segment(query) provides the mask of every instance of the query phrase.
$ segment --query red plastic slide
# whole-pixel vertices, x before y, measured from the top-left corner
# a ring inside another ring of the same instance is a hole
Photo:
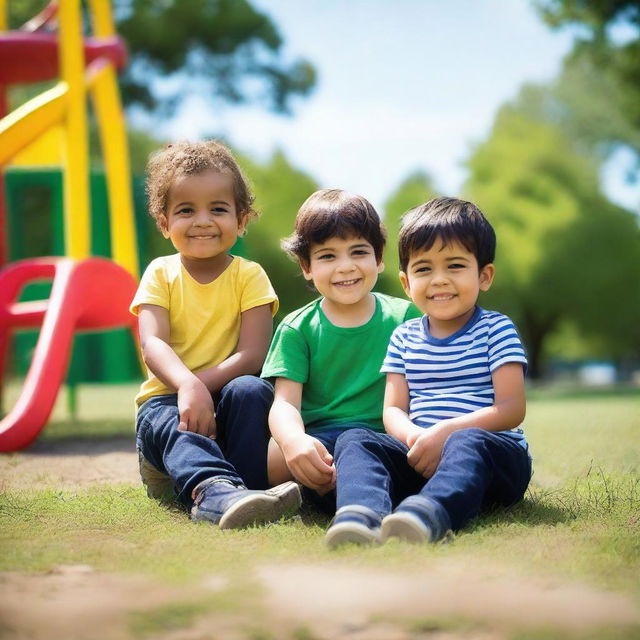
[[[5,32],[0,39],[0,84],[7,85],[41,82],[59,77],[58,56],[58,43],[56,34],[41,33]],[[117,69],[123,69],[127,62],[127,52],[123,41],[118,36],[100,39],[88,37],[84,38],[84,48],[86,64],[100,58],[109,59]]]
[[[134,277],[112,261],[101,258],[91,258],[79,261],[68,258],[54,258],[46,257],[15,262],[0,270],[0,377],[3,371],[11,332],[17,328],[41,327],[33,358],[20,396],[14,407],[0,422],[0,452],[14,451],[28,446],[38,435],[45,425],[53,408],[58,392],[67,372],[74,333],[78,331],[130,327],[136,336],[136,319],[127,311],[137,287]],[[32,302],[16,302],[26,283],[43,280],[53,281],[49,300]]]

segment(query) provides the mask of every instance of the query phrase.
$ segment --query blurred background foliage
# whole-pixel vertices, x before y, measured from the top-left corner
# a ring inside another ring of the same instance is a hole
[[[471,147],[467,161],[468,178],[462,193],[485,211],[498,233],[497,279],[481,304],[508,314],[515,320],[528,347],[532,376],[542,376],[551,358],[603,358],[625,367],[637,366],[640,355],[640,233],[638,216],[609,202],[601,190],[599,175],[603,163],[622,147],[635,155],[636,167],[629,179],[638,181],[640,164],[640,2],[615,0],[531,0],[549,28],[575,28],[578,35],[558,77],[547,85],[523,86],[516,98],[499,108],[487,137]],[[117,28],[128,44],[131,62],[121,81],[127,112],[143,111],[160,117],[172,114],[188,85],[211,102],[256,103],[285,114],[294,100],[310,96],[317,78],[311,61],[285,61],[281,54],[283,39],[275,24],[246,0],[114,0]],[[313,177],[297,169],[280,150],[265,161],[258,161],[235,149],[254,187],[262,217],[250,228],[245,243],[248,255],[266,268],[281,298],[280,317],[314,297],[295,264],[280,250],[280,240],[290,234],[298,207],[319,185]],[[385,202],[383,214],[389,237],[385,271],[376,288],[395,295],[403,295],[399,285],[396,241],[401,214],[439,193],[429,174],[419,172],[407,176]],[[150,131],[129,129],[133,172],[142,173],[149,152],[163,143]],[[47,4],[39,0],[11,0],[10,23],[15,28]],[[150,257],[172,250],[149,223],[145,252]],[[10,97],[15,105],[42,88],[15,88]],[[92,145],[98,165],[99,149],[96,141]]]

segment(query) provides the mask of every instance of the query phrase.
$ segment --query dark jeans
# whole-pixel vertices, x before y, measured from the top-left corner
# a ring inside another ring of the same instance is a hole
[[[458,431],[449,436],[444,445],[441,460],[434,475],[427,481],[414,470],[407,461],[408,447],[392,436],[361,429],[345,432],[340,439],[340,447],[336,447],[335,463],[340,487],[337,506],[360,505],[371,509],[382,517],[386,516],[406,497],[417,494],[441,505],[448,515],[452,530],[460,529],[483,510],[495,506],[509,506],[521,500],[531,478],[531,459],[524,447],[508,435],[471,428]]]
[[[308,434],[320,441],[334,458],[334,463],[336,462],[337,452],[341,450],[342,444],[345,440],[345,434],[353,432],[361,433],[362,431],[373,432],[366,423],[355,422],[342,425],[316,433],[312,432]],[[306,501],[311,503],[322,511],[333,516],[336,510],[336,503],[338,507],[349,503],[345,503],[341,496],[345,490],[344,481],[336,466],[337,475],[336,480],[336,489],[321,496],[315,491],[303,486],[303,496]]]
[[[267,489],[268,485],[266,460],[269,436],[267,419],[273,398],[273,387],[266,381],[254,376],[241,376],[229,382],[214,397],[218,435],[216,440],[194,433],[178,431],[179,418],[176,394],[153,396],[139,408],[137,416],[137,446],[141,459],[141,473],[151,495],[159,477],[166,473],[178,498],[188,507],[192,504],[191,491],[203,480],[213,477],[225,478],[236,484],[242,484],[253,489]]]

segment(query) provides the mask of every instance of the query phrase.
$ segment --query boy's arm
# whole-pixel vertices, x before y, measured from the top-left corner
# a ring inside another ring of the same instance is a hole
[[[408,460],[415,470],[427,478],[431,477],[435,471],[440,460],[442,449],[448,436],[455,431],[467,428],[478,428],[490,431],[500,431],[516,427],[524,421],[526,407],[523,365],[518,362],[508,362],[492,372],[492,381],[494,389],[494,404],[460,416],[444,420],[426,429],[417,437],[408,453]]]
[[[300,411],[303,384],[286,378],[276,378],[274,402],[269,414],[269,426],[273,437],[283,453],[288,467],[297,480],[306,486],[323,494],[335,487],[335,470],[332,457],[320,441],[305,433],[304,425]]]
[[[383,419],[385,431],[410,447],[422,430],[411,422],[408,414],[409,408],[409,391],[405,376],[399,373],[387,373],[384,400]]]
[[[261,369],[268,350],[273,328],[272,317],[272,304],[264,304],[249,309],[241,313],[241,320],[238,344],[233,354],[215,366],[199,372],[195,375],[206,385],[210,393],[215,393],[230,381],[242,375],[247,375],[257,374]]]
[[[168,310],[156,305],[144,304],[139,307],[138,326],[143,359],[151,371],[169,388],[177,391],[180,420],[178,429],[191,431],[207,436],[215,436],[215,423],[213,402],[210,394],[205,385],[188,369],[169,345],[170,327]]]

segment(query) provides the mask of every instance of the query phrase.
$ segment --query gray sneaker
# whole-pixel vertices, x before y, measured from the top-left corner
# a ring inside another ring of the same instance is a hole
[[[324,537],[324,542],[329,548],[334,549],[344,544],[376,545],[380,544],[380,516],[368,508],[357,505],[349,505],[340,508],[336,513]]]
[[[237,486],[225,480],[211,479],[203,482],[196,487],[194,504],[191,511],[191,519],[196,522],[205,521],[216,524],[222,529],[236,529],[275,521],[292,514],[300,507],[301,501],[300,490],[295,482],[290,481],[264,491],[250,490],[241,485]]]
[[[389,538],[394,537],[412,543],[417,543],[431,542],[433,538],[432,530],[424,524],[418,516],[406,511],[401,511],[390,514],[383,519],[381,527],[381,538],[382,542],[386,542]]]
[[[408,542],[418,544],[427,542],[434,543],[444,539],[448,540],[452,538],[450,519],[447,513],[441,505],[434,500],[419,495],[415,495],[407,498],[400,503],[393,513],[389,514],[382,520],[381,529],[381,540],[384,544],[391,536]]]

